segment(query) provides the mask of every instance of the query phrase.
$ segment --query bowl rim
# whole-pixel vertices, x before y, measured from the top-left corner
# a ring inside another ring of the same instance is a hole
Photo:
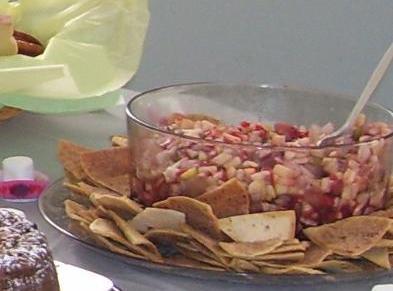
[[[309,145],[305,146],[287,145],[258,145],[247,143],[230,143],[222,141],[209,140],[201,138],[186,136],[161,129],[151,124],[140,119],[132,112],[131,107],[134,102],[148,94],[166,89],[187,86],[209,85],[226,86],[246,86],[270,89],[278,89],[293,90],[299,92],[303,92],[311,94],[325,94],[355,102],[356,98],[350,95],[322,90],[319,89],[307,88],[295,85],[268,83],[258,83],[260,84],[250,83],[222,82],[190,82],[186,83],[179,83],[161,86],[140,93],[134,96],[126,105],[126,117],[130,118],[139,125],[147,128],[152,131],[182,139],[197,142],[202,142],[217,145],[232,147],[236,147],[236,146],[256,149],[267,150],[316,150],[340,148],[368,145],[382,139],[387,140],[393,137],[393,131],[389,134],[363,142],[348,143],[329,145]],[[389,114],[393,121],[393,110],[374,102],[368,102],[366,106],[381,110]]]

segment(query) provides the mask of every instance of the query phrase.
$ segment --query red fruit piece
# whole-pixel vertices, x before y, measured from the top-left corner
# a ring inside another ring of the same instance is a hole
[[[286,137],[286,141],[291,141],[297,138],[301,137],[301,135],[298,129],[294,126],[287,123],[276,123],[274,126],[274,128],[275,132]]]

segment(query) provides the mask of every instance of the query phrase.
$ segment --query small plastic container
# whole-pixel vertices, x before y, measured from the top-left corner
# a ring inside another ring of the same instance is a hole
[[[25,156],[15,156],[4,159],[2,163],[2,171],[0,171],[0,199],[15,202],[28,202],[37,200],[48,185],[49,181],[48,177],[43,173],[34,170],[34,164],[32,158]]]

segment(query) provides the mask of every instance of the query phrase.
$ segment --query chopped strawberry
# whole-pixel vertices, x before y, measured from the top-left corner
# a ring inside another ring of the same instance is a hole
[[[274,131],[280,135],[284,135],[286,138],[286,142],[291,141],[297,138],[301,137],[301,135],[298,129],[294,126],[287,123],[276,123],[274,126]]]

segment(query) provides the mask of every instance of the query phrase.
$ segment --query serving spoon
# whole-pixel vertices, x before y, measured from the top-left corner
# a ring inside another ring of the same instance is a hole
[[[358,100],[344,124],[338,129],[332,133],[324,137],[317,142],[317,146],[324,146],[333,145],[336,139],[350,131],[359,115],[379,84],[388,68],[393,58],[393,42],[390,46],[380,61],[378,65],[371,76]]]

